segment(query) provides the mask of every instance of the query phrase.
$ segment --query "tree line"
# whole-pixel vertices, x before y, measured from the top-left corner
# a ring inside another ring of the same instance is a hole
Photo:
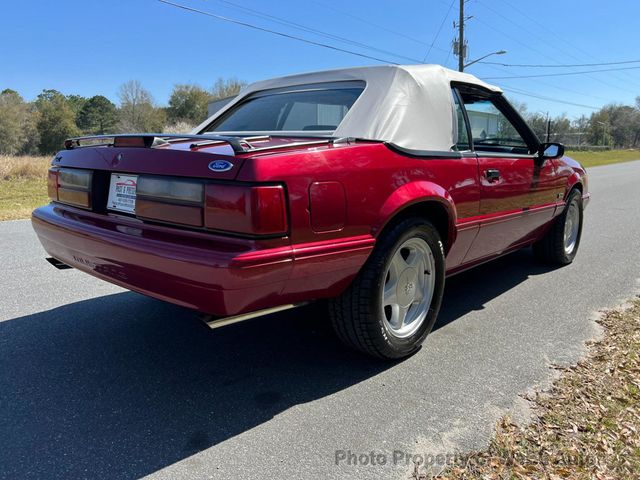
[[[609,148],[635,148],[640,147],[640,96],[635,99],[635,105],[613,104],[606,105],[589,116],[583,115],[572,120],[564,114],[552,117],[543,112],[530,112],[524,103],[512,102],[534,131],[540,140],[544,141],[548,138],[552,141],[563,143],[571,147],[586,146]]]
[[[234,78],[228,79],[219,78],[209,90],[194,84],[178,84],[174,86],[166,107],[158,106],[149,92],[136,80],[129,81],[120,86],[118,93],[118,106],[100,94],[88,98],[78,95],[65,95],[56,90],[46,89],[32,102],[25,101],[16,90],[6,89],[0,92],[0,154],[10,155],[49,154],[61,149],[64,139],[80,135],[134,132],[152,132],[181,133],[188,132],[207,117],[207,107],[209,102],[235,95],[245,83]],[[640,96],[633,105],[610,104],[591,114],[571,120],[564,114],[551,118],[543,112],[529,112],[526,104],[514,102],[516,107],[540,139],[560,142],[570,146],[593,146],[619,148],[635,148],[640,146]]]
[[[76,136],[132,132],[150,132],[185,133],[206,119],[208,102],[236,95],[245,83],[234,78],[228,79],[219,78],[210,90],[194,84],[178,84],[174,86],[166,107],[158,106],[149,92],[135,79],[121,85],[118,91],[118,106],[101,94],[86,98],[79,95],[65,95],[56,90],[44,89],[33,102],[25,101],[17,91],[8,88],[0,92],[0,154],[15,155],[50,154],[60,149],[65,139]]]

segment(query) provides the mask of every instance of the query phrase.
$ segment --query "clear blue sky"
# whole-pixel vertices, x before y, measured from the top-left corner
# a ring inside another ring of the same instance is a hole
[[[235,77],[248,81],[304,71],[347,66],[379,64],[379,62],[294,41],[177,9],[154,0],[58,1],[31,0],[4,3],[0,41],[0,89],[12,88],[31,100],[44,88],[55,88],[66,94],[94,95],[102,94],[117,102],[117,87],[126,80],[137,79],[150,91],[159,105],[165,105],[174,83],[194,82],[209,88],[218,77]],[[640,59],[638,20],[640,16],[640,2],[580,0],[469,0],[466,5],[467,14],[475,16],[467,24],[471,60],[490,52],[503,49],[509,53],[486,60],[523,64],[567,64]],[[244,6],[392,53],[383,53],[329,39],[263,18],[257,18],[218,0],[174,0],[181,3],[246,22],[401,63],[415,63],[396,55],[423,61],[440,25],[444,25],[426,61],[455,67],[456,58],[448,53],[454,33],[452,23],[458,14],[458,0],[454,1],[448,16],[443,22],[452,0],[274,0],[268,3],[255,0],[229,0]],[[496,79],[487,81],[536,95],[596,107],[613,102],[631,104],[640,92],[640,68],[626,71],[530,79]],[[476,64],[468,70],[481,78],[587,70],[599,67],[571,68],[510,68]],[[509,97],[527,104],[529,109],[574,117],[594,110],[510,93]]]

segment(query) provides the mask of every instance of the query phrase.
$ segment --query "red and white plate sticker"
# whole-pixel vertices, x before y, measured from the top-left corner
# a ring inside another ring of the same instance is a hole
[[[137,180],[137,175],[125,175],[112,173],[110,183],[107,208],[113,210],[129,213],[135,213],[136,194]]]

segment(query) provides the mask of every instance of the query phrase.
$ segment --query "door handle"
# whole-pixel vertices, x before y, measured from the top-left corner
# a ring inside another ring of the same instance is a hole
[[[497,169],[486,169],[484,173],[486,178],[492,183],[498,181],[500,178],[500,171]]]

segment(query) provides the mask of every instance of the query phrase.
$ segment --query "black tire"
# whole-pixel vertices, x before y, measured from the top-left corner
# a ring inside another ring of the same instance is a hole
[[[550,229],[540,241],[534,243],[533,250],[535,257],[540,261],[547,264],[556,265],[568,265],[573,261],[576,255],[580,244],[583,222],[583,205],[581,192],[577,189],[573,189],[568,195],[564,211],[555,219],[553,224]],[[578,210],[578,214],[579,222],[578,226],[577,237],[570,251],[565,247],[565,239],[564,237],[568,214],[572,206]]]
[[[441,304],[445,280],[445,260],[442,242],[437,229],[427,220],[420,218],[409,218],[395,225],[382,235],[367,262],[349,288],[339,297],[329,301],[329,311],[336,334],[347,346],[369,355],[385,359],[396,359],[408,356],[418,350],[435,323]],[[394,255],[401,245],[411,238],[423,239],[432,251],[434,274],[433,295],[426,315],[415,332],[406,338],[399,338],[394,335],[383,318],[384,314],[382,296],[387,270]]]

